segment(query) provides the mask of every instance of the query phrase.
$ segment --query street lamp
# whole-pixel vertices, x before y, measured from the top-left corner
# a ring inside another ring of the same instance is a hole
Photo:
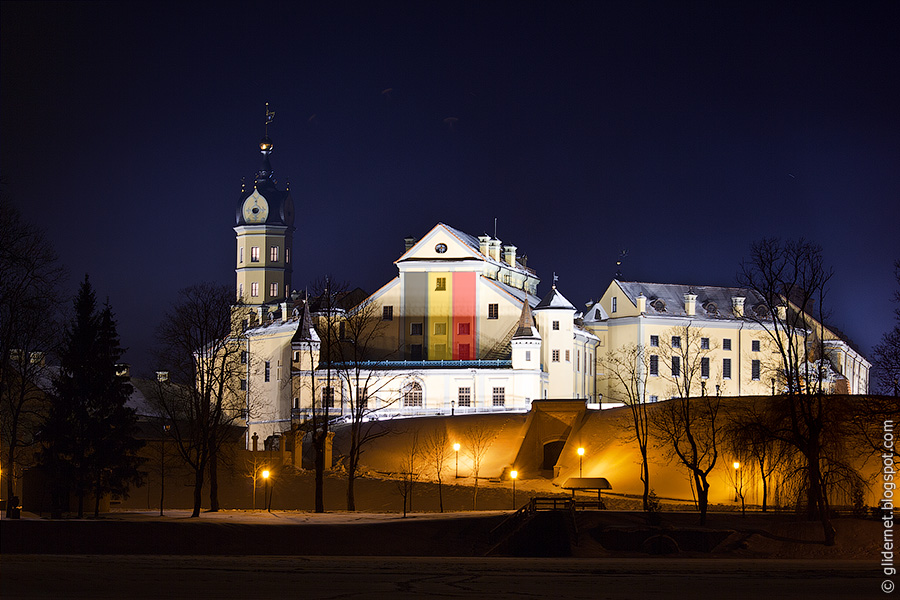
[[[732,465],[735,471],[735,489],[736,493],[734,501],[737,502],[740,498],[742,509],[742,515],[745,515],[745,508],[743,494],[742,472],[740,470],[740,464],[738,461],[734,461]]]
[[[264,503],[269,511],[268,496],[268,480],[271,473],[267,470],[262,470],[262,476],[264,480],[265,484],[264,493]]]
[[[517,508],[516,507],[516,480],[519,473],[515,470],[510,471],[510,478],[512,479],[513,501],[513,509]]]
[[[583,477],[583,457],[585,453],[585,449],[582,447],[577,448],[577,452],[579,456],[579,477]]]
[[[456,467],[456,471],[455,478],[457,479],[459,478],[458,471],[458,460],[460,448],[461,447],[459,443],[453,443],[453,448],[456,454],[456,461],[455,459]]]

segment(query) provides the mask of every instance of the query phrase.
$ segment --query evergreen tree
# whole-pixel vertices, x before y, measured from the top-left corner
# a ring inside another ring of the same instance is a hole
[[[95,515],[99,512],[99,498],[106,492],[126,494],[130,483],[140,483],[139,458],[135,455],[142,443],[134,439],[136,416],[125,404],[131,392],[131,387],[126,378],[117,374],[116,364],[122,353],[111,308],[108,304],[98,315],[94,293],[87,275],[74,302],[75,314],[65,333],[65,339],[60,357],[60,371],[54,382],[54,392],[49,413],[44,425],[42,437],[46,447],[40,458],[51,476],[53,516],[60,516],[70,493],[75,493],[78,517],[84,515],[84,500],[88,492],[96,494]]]

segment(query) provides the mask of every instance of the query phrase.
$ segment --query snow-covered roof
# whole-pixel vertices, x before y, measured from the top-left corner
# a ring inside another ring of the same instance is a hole
[[[538,304],[535,308],[539,310],[540,309],[554,308],[555,309],[565,309],[576,310],[574,305],[565,298],[554,286],[551,290]]]
[[[762,304],[762,298],[750,290],[736,287],[712,286],[619,281],[615,281],[633,303],[637,305],[637,297],[642,294],[646,299],[646,315],[681,317],[688,316],[685,309],[685,294],[692,293],[696,296],[696,316],[712,319],[722,319],[731,320],[739,318],[734,314],[732,298],[745,297],[743,308],[745,314],[749,314]]]

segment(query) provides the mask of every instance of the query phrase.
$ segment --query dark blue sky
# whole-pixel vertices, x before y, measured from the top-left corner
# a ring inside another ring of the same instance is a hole
[[[561,291],[577,305],[598,297],[610,283],[620,249],[629,249],[622,278],[659,282],[730,285],[751,242],[767,236],[806,237],[819,243],[836,272],[830,299],[834,322],[867,352],[892,323],[893,261],[900,257],[900,147],[898,3],[715,3],[567,2],[243,4],[139,3],[2,4],[0,40],[4,193],[51,237],[76,283],[85,271],[118,313],[120,334],[138,373],[148,371],[154,329],[180,288],[204,280],[234,283],[234,213],[242,178],[255,174],[266,101],[278,112],[269,133],[277,145],[271,161],[282,186],[289,179],[297,208],[295,288],[326,274],[372,291],[393,277],[405,235],[422,235],[439,220],[473,234],[489,232],[518,247],[543,279],[540,294],[546,293],[555,270]]]

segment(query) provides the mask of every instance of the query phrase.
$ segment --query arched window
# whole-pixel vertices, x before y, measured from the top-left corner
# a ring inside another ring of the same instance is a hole
[[[417,382],[411,382],[404,387],[402,396],[403,400],[403,407],[423,407],[423,393],[422,386]]]

